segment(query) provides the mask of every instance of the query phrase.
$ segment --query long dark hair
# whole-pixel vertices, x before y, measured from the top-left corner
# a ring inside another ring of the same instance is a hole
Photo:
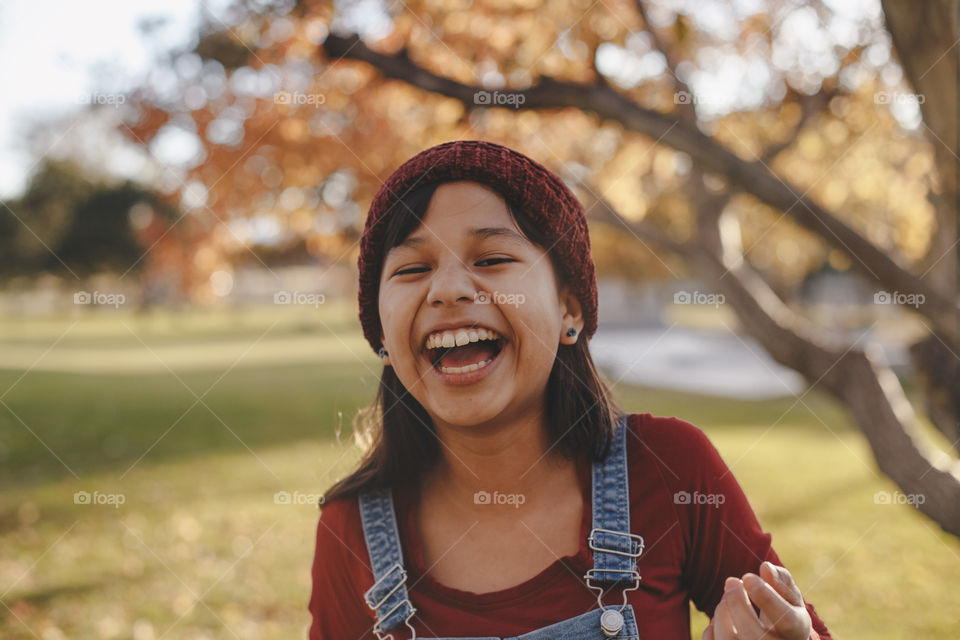
[[[374,404],[358,411],[352,422],[356,439],[366,452],[357,469],[328,489],[321,504],[353,496],[365,489],[411,483],[438,461],[441,452],[437,435],[428,412],[403,385],[391,366],[384,366]],[[600,460],[608,453],[613,426],[624,414],[615,402],[592,360],[586,339],[578,339],[574,345],[561,345],[546,385],[545,399],[548,440],[561,455],[573,461],[580,452],[589,451],[593,460]],[[420,225],[439,182],[423,185],[405,195],[387,223],[384,252],[396,246]],[[507,206],[521,230],[532,242],[547,250],[551,243],[520,208],[507,200]],[[562,287],[562,273],[554,255],[547,252]]]

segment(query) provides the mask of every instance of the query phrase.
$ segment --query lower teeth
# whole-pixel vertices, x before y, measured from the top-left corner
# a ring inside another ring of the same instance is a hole
[[[440,366],[440,371],[443,373],[453,374],[464,373],[478,370],[488,365],[493,359],[481,361],[481,362],[461,367],[452,367]]]

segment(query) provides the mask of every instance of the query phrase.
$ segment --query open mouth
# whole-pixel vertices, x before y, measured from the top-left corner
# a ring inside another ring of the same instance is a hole
[[[478,370],[484,367],[494,360],[501,351],[506,341],[501,337],[494,340],[484,339],[458,346],[425,349],[425,356],[436,371],[443,373],[465,373]]]

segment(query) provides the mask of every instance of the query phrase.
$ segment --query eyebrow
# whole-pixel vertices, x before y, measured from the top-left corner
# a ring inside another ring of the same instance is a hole
[[[484,240],[493,237],[501,237],[511,241],[522,245],[526,245],[528,241],[523,235],[512,229],[505,227],[477,227],[468,230],[468,235],[479,240]],[[427,239],[423,234],[418,236],[410,236],[396,246],[396,248],[402,247],[413,248],[420,246],[426,243]]]

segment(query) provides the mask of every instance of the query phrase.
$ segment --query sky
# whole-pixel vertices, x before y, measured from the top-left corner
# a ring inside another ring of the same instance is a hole
[[[23,134],[28,122],[35,119],[55,118],[80,108],[92,93],[118,92],[136,84],[161,52],[188,43],[195,33],[203,6],[215,12],[224,5],[223,1],[177,0],[93,0],[78,2],[73,0],[5,0],[0,6],[0,120],[0,199],[18,195],[35,162],[24,143]],[[136,26],[141,20],[163,18],[168,20],[150,40],[145,39]]]

